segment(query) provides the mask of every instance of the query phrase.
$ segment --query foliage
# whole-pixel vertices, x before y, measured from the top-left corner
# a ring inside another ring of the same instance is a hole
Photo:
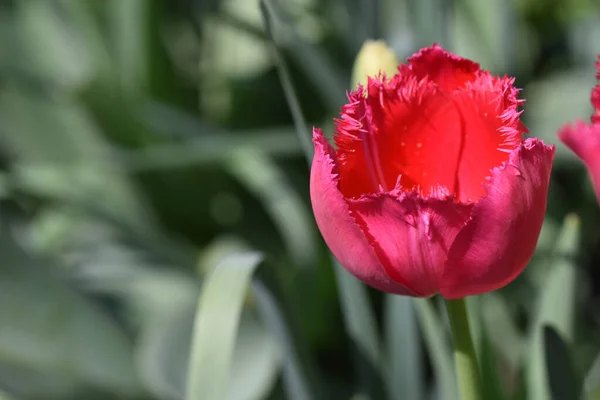
[[[313,222],[308,195],[308,173],[302,139],[311,123],[329,128],[349,86],[353,59],[366,38],[384,38],[402,59],[433,40],[497,73],[515,75],[526,99],[524,118],[530,132],[557,146],[547,217],[534,259],[521,277],[503,290],[469,300],[488,398],[575,399],[578,393],[600,399],[600,314],[599,310],[600,212],[582,165],[554,137],[561,124],[590,114],[589,92],[594,82],[594,61],[600,50],[600,8],[594,1],[356,0],[270,0],[261,6],[254,0],[9,0],[0,2],[0,305],[0,398],[23,399],[280,399],[456,399],[448,324],[436,299],[405,299],[377,294],[350,277],[330,256]],[[265,30],[264,16],[270,17],[270,31]]]

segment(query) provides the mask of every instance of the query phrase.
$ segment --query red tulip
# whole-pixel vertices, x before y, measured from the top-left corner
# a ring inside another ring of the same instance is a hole
[[[554,148],[535,138],[524,140],[517,95],[513,79],[493,77],[473,62],[454,55],[435,45],[419,52],[398,68],[398,73],[391,78],[370,78],[367,85],[349,94],[349,102],[341,109],[341,118],[336,120],[335,149],[328,143],[320,129],[312,130],[315,153],[311,171],[310,192],[313,209],[318,226],[327,244],[339,262],[357,278],[382,291],[418,297],[430,296],[439,293],[446,298],[453,299],[495,290],[511,282],[524,268],[533,254],[543,222]]]
[[[600,84],[597,84],[592,90],[591,101],[594,108],[594,112],[591,117],[591,124],[587,124],[581,121],[577,121],[574,125],[566,125],[560,129],[558,135],[560,140],[568,147],[583,161],[587,168],[597,195],[598,202],[600,203]],[[600,81],[600,54],[596,63],[597,71],[596,78]]]

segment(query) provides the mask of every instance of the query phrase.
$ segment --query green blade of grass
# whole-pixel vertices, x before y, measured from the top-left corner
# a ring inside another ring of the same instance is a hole
[[[271,46],[277,69],[286,99],[291,112],[298,137],[300,139],[301,145],[309,165],[312,163],[313,149],[309,134],[310,131],[302,113],[301,109],[287,66],[280,53],[273,36],[271,15],[265,1],[261,0],[260,5],[261,12],[265,27],[270,40]]]
[[[587,398],[595,400],[600,399],[600,354],[598,354],[586,374],[584,382],[584,388]]]
[[[315,383],[311,381],[310,369],[306,366],[306,362],[301,353],[303,349],[299,348],[296,338],[293,334],[272,294],[269,290],[262,282],[255,280],[252,284],[253,293],[263,320],[268,329],[278,342],[283,355],[283,376],[285,389],[289,400],[309,400],[317,398],[318,389],[315,389]]]
[[[380,372],[381,370],[382,357],[380,343],[376,327],[376,320],[369,302],[366,287],[341,266],[332,256],[336,276],[341,298],[341,304],[347,331],[354,344],[357,348],[360,355],[365,357],[368,363],[370,368]]]
[[[262,260],[262,254],[249,252],[227,256],[206,278],[199,299],[195,319],[186,391],[186,400],[221,400],[225,398],[228,392],[229,375],[238,327],[243,306],[250,284],[252,275]]]
[[[424,341],[427,348],[437,382],[438,393],[437,398],[447,400],[458,400],[458,393],[456,385],[452,354],[444,326],[439,316],[429,299],[416,299],[417,315],[423,334]]]
[[[413,300],[413,298],[388,294],[385,298],[384,320],[385,324],[385,340],[388,357],[387,361],[388,369],[386,378],[389,398],[398,399],[403,398],[416,400],[423,399],[423,371],[421,347]]]
[[[315,257],[316,251],[312,226],[310,224],[311,216],[301,198],[287,182],[284,172],[262,152],[248,149],[235,152],[226,164],[227,169],[258,198],[262,202],[274,221],[283,238],[286,247],[297,264],[302,267],[313,268],[316,261]]]
[[[546,325],[543,329],[543,333],[544,349],[546,361],[546,368],[551,396],[552,400],[566,400],[579,399],[582,385],[573,367],[568,346],[557,331],[552,326]]]
[[[550,398],[548,379],[545,366],[543,326],[549,325],[556,329],[567,342],[571,342],[573,337],[575,310],[576,278],[575,266],[573,260],[578,246],[579,236],[579,218],[575,215],[570,215],[565,218],[562,230],[557,243],[557,255],[555,264],[551,267],[539,298],[539,305],[530,336],[531,346],[528,353],[527,368],[527,395],[535,399]]]

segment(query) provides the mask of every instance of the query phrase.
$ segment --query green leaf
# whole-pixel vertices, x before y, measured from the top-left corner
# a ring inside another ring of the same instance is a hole
[[[491,292],[481,296],[481,303],[482,311],[481,316],[484,327],[487,334],[487,339],[490,343],[502,356],[504,362],[507,362],[512,371],[517,369],[524,349],[525,343],[523,336],[516,327],[505,300],[499,293]]]
[[[3,228],[0,238],[0,253],[3,259],[0,269],[0,305],[0,326],[0,364],[13,374],[21,375],[19,371],[30,376],[38,376],[43,382],[40,391],[53,381],[65,381],[79,386],[86,385],[127,395],[139,394],[141,389],[133,368],[131,344],[125,334],[114,321],[87,299],[69,287],[55,275],[59,267],[48,261],[35,258],[25,253]],[[33,379],[23,388],[29,396],[35,396],[35,382],[39,379]],[[51,397],[50,393],[45,392],[43,397]]]
[[[375,317],[372,310],[365,285],[358,280],[342,267],[332,256],[336,276],[341,299],[340,300],[346,328],[354,346],[356,346],[361,364],[362,379],[365,385],[371,386],[374,378],[373,373],[377,374],[382,372],[382,355],[380,341],[376,327],[377,325]]]
[[[115,167],[107,168],[110,148],[104,140],[98,127],[80,104],[68,100],[60,101],[52,101],[42,96],[34,96],[22,91],[17,87],[11,87],[0,92],[0,123],[5,127],[0,134],[7,148],[14,154],[16,163],[14,174],[15,185],[22,189],[39,196],[48,196],[63,202],[84,202],[91,203],[116,218],[147,229],[153,219],[138,195],[132,188],[127,177]]]
[[[447,332],[437,312],[429,299],[415,299],[417,310],[417,315],[427,350],[432,363],[437,389],[437,398],[447,400],[457,400],[458,397],[452,352],[448,339]]]
[[[253,273],[262,260],[262,254],[249,252],[248,253],[234,254],[225,258],[205,279],[199,299],[194,325],[191,353],[187,379],[186,400],[222,400],[227,396],[236,337],[238,330],[243,304],[246,297]]]
[[[437,42],[444,46],[448,46],[451,39],[449,36],[449,14],[453,2],[441,0],[409,0],[407,3],[413,30],[418,38],[418,46],[431,46],[432,43]]]
[[[131,92],[142,91],[148,87],[150,79],[150,72],[151,58],[149,53],[150,39],[148,22],[154,0],[128,0],[108,3],[110,14],[111,31],[113,45],[116,50],[116,65],[119,76],[119,81],[123,88]]]
[[[309,400],[321,398],[321,392],[315,377],[314,367],[309,362],[297,332],[292,329],[281,309],[275,300],[270,290],[261,281],[254,281],[252,285],[253,293],[262,319],[270,333],[278,341],[280,351],[283,356],[283,379],[288,400]]]
[[[452,14],[450,27],[452,34],[452,50],[462,56],[479,62],[483,68],[491,70],[500,74],[504,74],[508,68],[514,68],[514,50],[515,42],[514,38],[516,34],[518,20],[514,14],[514,9],[510,3],[502,0],[492,0],[484,2],[473,0],[457,0]]]
[[[598,354],[594,360],[586,375],[584,382],[584,389],[587,396],[591,399],[600,399],[600,354]]]
[[[19,42],[23,49],[24,56],[19,67],[26,71],[32,71],[36,76],[46,79],[59,86],[71,89],[81,86],[90,81],[96,67],[90,53],[90,49],[86,48],[78,31],[70,20],[60,13],[60,9],[55,2],[39,1],[17,1],[16,6],[16,24]]]
[[[314,268],[316,261],[315,256],[316,252],[312,220],[312,216],[298,194],[288,183],[283,171],[263,153],[257,150],[236,151],[226,163],[226,166],[239,181],[243,184],[263,203],[276,225],[293,260],[301,266]]]
[[[144,329],[138,348],[138,364],[141,376],[147,386],[158,398],[184,398],[185,382],[193,326],[194,308],[182,303],[179,308],[172,309]],[[271,390],[280,370],[281,358],[278,344],[250,309],[242,313],[235,343],[227,387],[227,395],[224,399],[235,400],[256,400],[264,398]]]
[[[310,140],[310,132],[302,112],[291,78],[289,71],[274,39],[273,33],[272,18],[267,6],[265,0],[260,0],[260,7],[264,24],[272,46],[273,56],[274,56],[279,76],[288,105],[292,114],[297,135],[299,139],[309,165],[312,163],[313,151],[313,147]]]
[[[551,398],[554,400],[576,400],[580,398],[581,390],[582,385],[574,369],[571,359],[568,346],[561,337],[559,333],[552,326],[546,325],[543,329],[546,364],[546,369],[550,388]]]
[[[388,389],[388,396],[393,399],[407,398],[416,400],[424,399],[422,353],[421,345],[414,307],[414,300],[409,297],[387,294],[385,298],[384,319],[386,336],[385,337],[388,371],[386,378]]]
[[[484,300],[487,295],[471,296],[466,298],[469,323],[472,336],[481,372],[483,395],[485,399],[496,400],[501,400],[505,398],[503,391],[503,386],[500,380],[498,368],[499,367],[497,353],[490,341],[488,327],[485,323]]]
[[[551,76],[542,81],[535,82],[526,87],[524,96],[530,104],[537,105],[529,109],[525,115],[527,125],[530,131],[542,139],[547,144],[556,144],[556,161],[563,162],[578,162],[578,158],[557,138],[557,131],[567,123],[573,122],[579,119],[588,120],[592,112],[590,100],[590,92],[595,82],[594,77],[593,62],[589,63],[589,68],[575,69],[562,72]]]
[[[556,245],[557,251],[556,260],[547,273],[547,279],[541,290],[539,297],[538,309],[533,324],[530,338],[531,342],[526,361],[528,365],[527,378],[527,395],[536,399],[549,398],[548,386],[549,388],[544,349],[544,338],[543,327],[547,325],[553,327],[568,342],[572,342],[574,329],[576,286],[576,267],[573,261],[579,244],[580,222],[576,215],[568,215],[565,219],[562,230]]]
[[[197,286],[190,276],[179,271],[171,269],[165,271],[155,270],[139,272],[123,295],[127,300],[132,312],[141,323],[141,332],[136,341],[135,355],[136,365],[141,379],[148,391],[158,398],[177,399],[184,398],[192,334],[198,294]],[[256,314],[256,310],[247,301],[242,314],[234,349],[226,400],[235,400],[262,399],[272,388],[275,378],[279,375],[281,364],[281,352],[274,336],[267,331]],[[198,261],[200,275],[212,272],[222,259],[232,253],[247,251],[247,247],[238,239],[222,237],[217,239],[203,250]],[[119,281],[132,280],[125,277],[120,277]]]
[[[311,77],[315,88],[331,110],[336,110],[346,102],[345,92],[348,87],[346,82],[350,82],[350,76],[335,65],[334,60],[322,49],[307,42],[295,29],[295,20],[281,0],[272,0],[268,1],[273,14],[269,13],[266,4],[268,0],[261,0],[261,7],[268,35],[274,45],[284,47],[297,66],[303,70],[306,76]],[[275,35],[275,27],[282,29],[281,34]],[[264,17],[268,14],[268,19]]]
[[[483,392],[485,400],[499,400],[506,399],[506,392],[504,389],[505,386],[500,378],[500,363],[502,360],[498,357],[499,353],[494,347],[490,339],[489,328],[484,324],[480,323],[479,347],[479,351],[478,355],[481,369],[483,388]],[[498,321],[497,325],[501,324]]]

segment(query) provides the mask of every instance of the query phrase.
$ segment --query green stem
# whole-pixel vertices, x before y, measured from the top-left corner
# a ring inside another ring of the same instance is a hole
[[[456,300],[446,300],[446,304],[452,332],[454,345],[454,352],[460,395],[461,400],[483,400],[480,371],[470,330],[465,299],[458,299]]]

